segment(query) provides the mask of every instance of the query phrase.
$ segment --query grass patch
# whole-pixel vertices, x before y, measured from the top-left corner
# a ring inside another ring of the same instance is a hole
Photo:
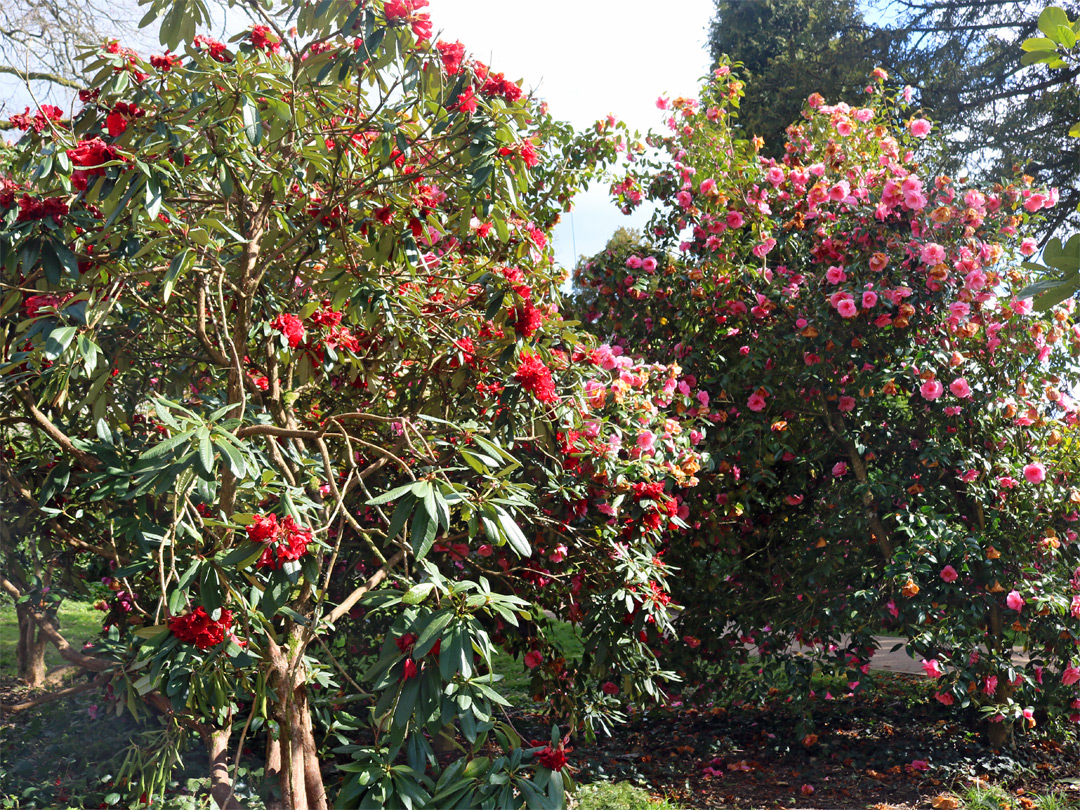
[[[61,604],[58,613],[60,631],[76,650],[87,641],[95,639],[100,635],[103,613],[94,609],[90,603],[67,600]],[[15,605],[10,600],[6,599],[0,602],[0,677],[14,678],[17,674],[16,648],[18,636],[18,629]],[[47,670],[65,663],[51,644],[47,648],[45,658]]]
[[[574,810],[683,810],[682,806],[674,804],[666,799],[653,797],[646,791],[627,782],[598,782],[580,786],[574,795]]]

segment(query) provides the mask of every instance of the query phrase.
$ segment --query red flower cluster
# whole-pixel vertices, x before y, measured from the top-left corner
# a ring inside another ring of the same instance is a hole
[[[557,400],[554,384],[550,370],[537,355],[528,354],[524,356],[514,376],[526,390],[530,391],[540,402],[552,403]]]
[[[503,73],[494,73],[487,75],[487,69],[478,63],[477,70],[478,75],[483,79],[486,74],[486,79],[481,89],[482,93],[489,96],[500,96],[508,103],[513,103],[519,100],[523,94],[521,88],[515,83],[506,79]]]
[[[568,761],[564,747],[560,744],[557,748],[553,748],[549,745],[535,755],[538,762],[544,767],[556,772],[560,771],[567,765]]]
[[[232,614],[228,609],[221,609],[218,620],[212,620],[204,608],[200,606],[190,613],[168,618],[168,630],[181,641],[193,644],[201,650],[209,649],[223,642],[227,634],[231,635]]]
[[[388,22],[405,21],[411,25],[412,31],[418,40],[424,41],[430,39],[432,32],[432,25],[429,13],[417,13],[418,9],[429,6],[428,0],[387,0],[385,7],[385,14]]]
[[[78,167],[71,175],[72,184],[79,190],[85,190],[87,186],[87,178],[93,176],[104,176],[106,171],[102,164],[120,158],[116,148],[107,144],[99,138],[94,138],[90,140],[79,140],[75,148],[66,150],[66,154],[74,166]]]
[[[305,338],[306,332],[302,322],[297,316],[287,313],[282,313],[277,316],[271,324],[272,328],[280,332],[286,336],[289,347],[295,349]]]
[[[11,116],[9,121],[13,127],[25,131],[32,129],[36,133],[40,133],[47,125],[48,121],[58,121],[62,119],[63,113],[59,107],[47,104],[41,106],[33,116],[29,115],[29,107],[25,108],[24,113]]]
[[[265,52],[276,54],[280,52],[281,44],[276,38],[270,38],[270,27],[266,25],[256,25],[252,28],[251,35],[251,40],[252,46]]]
[[[227,54],[225,44],[208,37],[201,35],[196,35],[193,40],[194,45],[206,51],[215,60],[221,62],[231,62],[232,58]]]
[[[51,197],[42,199],[32,197],[24,193],[18,203],[20,210],[17,221],[21,222],[28,221],[38,221],[51,216],[55,224],[60,225],[62,216],[66,215],[69,211],[68,203],[60,197]]]
[[[145,115],[145,111],[134,104],[128,104],[124,102],[117,102],[113,109],[106,118],[106,125],[108,133],[111,137],[117,137],[125,132],[127,128],[129,120]]]
[[[150,64],[155,68],[164,73],[170,72],[172,68],[180,65],[182,61],[182,57],[176,54],[172,54],[167,51],[164,55],[155,55],[150,57]]]
[[[451,43],[440,40],[435,46],[439,53],[446,71],[448,75],[454,75],[460,72],[465,50],[463,44],[459,41]]]
[[[29,296],[23,303],[24,313],[28,319],[37,317],[43,309],[59,310],[67,300],[73,297],[74,293],[68,293],[62,297],[50,294],[44,295],[37,295]]]
[[[247,533],[250,540],[266,544],[266,548],[256,563],[258,568],[280,569],[285,562],[297,560],[305,554],[307,547],[312,541],[311,531],[297,526],[291,516],[287,516],[279,523],[276,514],[255,516],[253,523],[247,527]]]
[[[534,306],[531,293],[525,297],[523,304],[515,308],[508,321],[514,328],[517,334],[527,338],[533,336],[544,320],[544,314]]]

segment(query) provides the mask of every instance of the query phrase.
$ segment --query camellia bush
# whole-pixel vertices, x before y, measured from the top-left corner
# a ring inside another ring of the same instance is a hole
[[[197,33],[202,5],[156,1],[147,17],[163,14],[164,53],[147,59],[113,42],[88,57],[86,85],[73,112],[44,105],[13,120],[25,133],[6,155],[8,174],[0,180],[3,487],[20,520],[5,525],[4,553],[15,559],[30,545],[53,561],[75,558],[106,575],[105,634],[91,649],[73,649],[51,618],[57,600],[77,584],[4,577],[0,584],[23,605],[19,620],[89,675],[62,693],[103,689],[109,708],[145,721],[147,730],[120,766],[105,804],[157,802],[192,745],[206,750],[209,793],[222,809],[257,794],[275,807],[557,807],[564,803],[568,734],[614,723],[623,704],[661,696],[654,640],[672,632],[663,538],[691,516],[684,497],[705,460],[693,445],[711,424],[683,409],[678,366],[648,363],[578,332],[558,315],[560,274],[552,265],[548,235],[571,194],[620,149],[618,130],[578,135],[556,122],[513,81],[469,57],[460,43],[435,40],[423,0],[260,4],[261,22],[226,44]],[[507,720],[492,658],[498,648],[518,654],[533,673],[533,691],[564,724],[548,740],[524,740]],[[348,667],[336,653],[379,627],[385,635],[368,671]],[[558,620],[571,623],[577,654],[551,632]]]
[[[672,596],[686,606],[664,656],[703,696],[759,694],[779,685],[793,698],[808,697],[813,668],[846,675],[851,691],[863,689],[876,634],[905,635],[946,706],[980,709],[995,743],[1023,724],[1080,721],[1080,588],[1075,371],[1080,342],[1071,299],[1037,315],[1030,299],[1016,295],[1031,279],[1022,259],[1037,249],[1024,230],[1058,195],[1032,187],[1030,177],[984,189],[921,174],[917,154],[933,125],[889,91],[882,71],[867,89],[867,106],[830,105],[813,95],[780,160],[764,159],[733,123],[743,85],[722,65],[696,99],[660,100],[670,111],[668,134],[652,136],[612,189],[626,211],[648,199],[659,206],[644,238],[619,240],[577,268],[579,316],[628,355],[680,364],[681,411],[712,422],[708,435],[691,434],[710,459],[687,533],[674,538],[665,560],[680,570]],[[1031,657],[1022,666],[1010,654],[1016,645]]]

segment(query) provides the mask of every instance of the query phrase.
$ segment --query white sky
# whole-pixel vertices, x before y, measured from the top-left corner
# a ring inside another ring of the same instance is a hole
[[[670,0],[666,4],[640,0],[432,0],[427,10],[443,39],[460,40],[473,55],[513,79],[523,79],[526,89],[535,88],[548,103],[553,115],[583,129],[610,112],[639,131],[661,127],[661,114],[654,104],[659,95],[695,96],[700,78],[708,71],[707,30],[713,11],[713,0]],[[610,235],[620,226],[641,227],[648,218],[640,211],[633,217],[625,217],[608,201],[606,189],[597,185],[576,199],[573,216],[566,216],[555,232],[556,262],[570,268],[581,254],[590,255],[602,249]],[[5,117],[32,103],[12,77],[0,76],[0,99]],[[157,41],[149,31],[146,45]],[[117,0],[121,6],[131,0]]]
[[[510,78],[523,79],[525,88],[536,88],[556,118],[567,120],[581,130],[610,112],[640,132],[661,126],[661,112],[654,106],[658,95],[695,96],[700,78],[708,71],[707,30],[713,11],[713,0],[671,0],[667,4],[637,0],[546,0],[541,4],[520,0],[431,0],[429,11],[436,30],[441,30],[443,39],[460,39],[473,54]],[[555,229],[554,242],[557,262],[570,268],[579,256],[598,252],[618,226],[641,227],[648,215],[623,216],[608,200],[606,189],[596,186],[576,198],[574,212]]]

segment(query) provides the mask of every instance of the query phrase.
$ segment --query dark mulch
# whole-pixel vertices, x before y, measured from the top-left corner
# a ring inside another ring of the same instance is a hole
[[[1075,738],[1064,744],[1031,733],[1018,737],[1013,746],[995,751],[983,742],[976,714],[958,719],[933,700],[925,679],[904,675],[879,676],[877,686],[858,695],[834,699],[815,698],[813,735],[796,735],[797,719],[778,696],[775,703],[755,706],[701,707],[675,705],[639,716],[610,737],[588,744],[579,740],[571,757],[579,781],[630,780],[690,808],[737,807],[768,808],[929,808],[935,796],[969,787],[977,777],[1010,790],[1015,810],[1032,806],[1028,795],[1064,789],[1080,805],[1080,746]]]

